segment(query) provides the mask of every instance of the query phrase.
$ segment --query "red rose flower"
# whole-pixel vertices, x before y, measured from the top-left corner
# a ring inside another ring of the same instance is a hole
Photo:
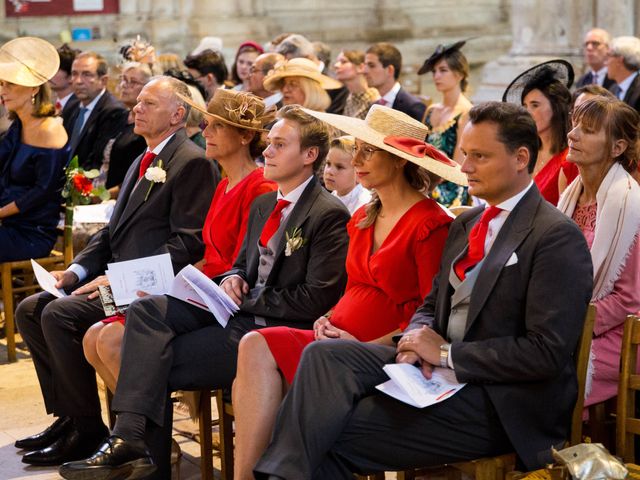
[[[88,196],[91,192],[93,190],[93,186],[92,181],[82,174],[78,173],[74,175],[72,180],[74,188],[84,196]]]

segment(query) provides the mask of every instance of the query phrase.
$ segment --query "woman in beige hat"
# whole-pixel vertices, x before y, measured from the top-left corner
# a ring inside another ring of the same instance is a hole
[[[48,256],[56,240],[65,165],[68,161],[67,136],[62,124],[55,119],[55,111],[47,81],[58,71],[59,57],[54,47],[42,39],[31,37],[21,37],[6,43],[0,47],[0,96],[13,122],[0,145],[0,262]]]
[[[331,105],[331,100],[326,91],[341,88],[342,84],[338,81],[321,73],[318,69],[318,65],[309,59],[303,58],[294,58],[277,65],[264,79],[264,87],[270,91],[280,91],[283,97],[281,102],[285,105],[297,104],[312,110],[324,112]]]
[[[253,479],[252,469],[267,445],[273,428],[278,407],[293,378],[304,347],[314,341],[329,339],[345,339],[384,344],[392,344],[391,337],[406,327],[411,317],[430,290],[433,277],[438,270],[441,255],[451,219],[437,203],[426,196],[428,185],[427,169],[446,178],[464,182],[459,166],[425,142],[427,127],[404,113],[373,104],[365,120],[307,110],[305,111],[355,138],[353,165],[362,185],[375,191],[371,202],[355,212],[348,226],[350,241],[346,264],[348,282],[345,293],[331,312],[314,323],[313,331],[281,327],[268,328],[246,334],[240,343],[237,374],[233,389],[233,399],[236,427],[235,479]]]
[[[202,235],[205,245],[204,259],[195,265],[211,278],[230,270],[244,238],[250,207],[255,197],[276,189],[276,184],[263,178],[263,169],[258,167],[255,161],[265,147],[261,134],[275,116],[275,109],[266,109],[263,100],[249,93],[231,90],[217,89],[206,110],[185,96],[181,98],[204,115],[207,126],[204,131],[207,158],[216,158],[227,175],[217,186],[203,229]],[[111,391],[115,391],[120,365],[120,351],[124,330],[123,326],[125,318],[121,316],[107,319],[92,326],[84,336],[83,345],[86,358],[94,367]]]

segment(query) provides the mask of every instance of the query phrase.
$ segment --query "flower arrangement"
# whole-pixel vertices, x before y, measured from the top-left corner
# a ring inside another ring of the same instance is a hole
[[[110,195],[104,186],[96,187],[93,184],[93,179],[99,175],[99,170],[95,169],[86,171],[79,166],[78,157],[74,156],[68,165],[65,171],[66,181],[62,191],[62,196],[65,200],[65,219],[64,236],[65,244],[71,244],[74,207],[77,205],[84,205],[89,204],[94,197],[104,201],[110,199]]]

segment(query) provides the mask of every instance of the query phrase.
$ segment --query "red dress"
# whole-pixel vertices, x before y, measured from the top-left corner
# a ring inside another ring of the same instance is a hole
[[[358,209],[347,226],[350,240],[346,263],[348,282],[344,295],[335,306],[331,318],[331,323],[337,327],[348,332],[361,341],[370,341],[407,326],[410,319],[431,289],[433,277],[437,274],[451,219],[433,199],[424,199],[410,208],[396,224],[378,250],[372,254],[373,246],[374,225],[361,229],[356,226],[365,216],[365,206]],[[286,327],[273,327],[258,330],[265,338],[278,365],[288,382],[292,381],[304,347],[315,339],[313,331],[294,329]]]
[[[567,185],[571,183],[578,175],[578,169],[575,163],[566,161],[566,157],[569,149],[567,148],[552,157],[542,169],[535,175],[534,180],[541,194],[546,200],[554,205],[558,205],[559,197],[558,181],[560,170],[562,170],[567,180]]]
[[[210,278],[222,274],[230,269],[241,247],[246,231],[249,212],[252,202],[258,196],[276,190],[277,186],[274,182],[264,179],[262,168],[258,168],[249,174],[233,188],[227,192],[228,178],[223,179],[219,184],[216,190],[204,224],[202,235],[205,247],[203,272]]]
[[[250,207],[253,201],[258,196],[276,190],[277,186],[274,182],[264,179],[262,168],[258,168],[248,175],[229,191],[227,192],[228,178],[224,178],[218,185],[212,200],[204,225],[202,235],[205,247],[203,272],[211,278],[226,272],[231,268],[240,248],[245,235]],[[124,316],[113,316],[102,321],[106,323],[117,321],[124,323]]]

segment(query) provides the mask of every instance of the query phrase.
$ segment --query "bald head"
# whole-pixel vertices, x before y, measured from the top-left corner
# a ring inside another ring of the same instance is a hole
[[[584,40],[583,48],[585,63],[594,71],[598,71],[604,67],[608,52],[611,42],[611,38],[609,34],[606,30],[599,28],[595,28],[586,33]]]

